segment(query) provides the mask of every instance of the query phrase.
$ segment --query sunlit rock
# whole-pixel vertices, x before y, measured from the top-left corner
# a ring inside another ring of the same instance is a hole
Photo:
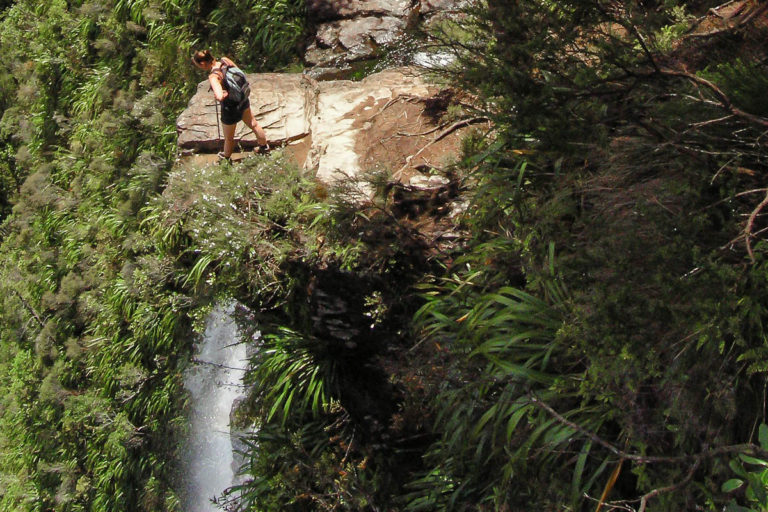
[[[336,21],[322,25],[318,28],[316,39],[307,49],[305,53],[305,61],[310,65],[324,65],[337,62],[340,58],[345,62],[350,62],[374,56],[379,48],[387,45],[404,35],[407,24],[407,19],[391,16],[370,16]]]
[[[270,141],[284,143],[304,138],[310,134],[310,121],[313,111],[317,85],[315,81],[300,74],[287,74],[266,73],[248,75],[251,88],[251,108],[258,121],[267,131]],[[177,120],[178,143],[181,148],[208,151],[219,151],[222,146],[221,126],[216,115],[220,108],[209,89],[208,80],[198,84],[196,92],[187,107]],[[235,137],[243,147],[253,147],[257,144],[254,134],[240,122]]]
[[[406,16],[410,11],[413,3],[409,0],[308,0],[307,7],[310,16],[318,20],[332,20],[346,18],[351,18],[365,16]]]
[[[457,156],[464,127],[450,130],[451,122],[444,120],[453,92],[428,84],[415,68],[399,68],[374,74],[361,81],[341,80],[319,82],[300,74],[250,74],[252,111],[265,131],[271,146],[285,146],[300,166],[316,173],[317,178],[328,183],[355,176],[368,169],[387,168],[398,179],[405,179],[425,169],[442,167]],[[223,143],[217,122],[215,102],[206,82],[202,82],[177,122],[179,146],[199,152],[214,152],[220,150]],[[239,123],[235,139],[244,150],[256,146],[256,139],[243,123]]]
[[[466,3],[466,0],[420,0],[420,9],[422,14],[430,14],[435,12],[458,9],[461,5]]]

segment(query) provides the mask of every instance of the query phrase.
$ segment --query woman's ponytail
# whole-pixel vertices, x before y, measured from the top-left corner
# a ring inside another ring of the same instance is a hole
[[[194,62],[199,65],[210,62],[214,62],[214,58],[210,50],[201,50],[203,51],[198,51],[194,53],[193,60]]]

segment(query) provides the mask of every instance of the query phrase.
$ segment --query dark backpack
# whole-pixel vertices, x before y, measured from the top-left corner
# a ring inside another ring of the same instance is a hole
[[[223,63],[221,69],[223,78],[222,83],[223,87],[228,93],[227,99],[239,105],[248,100],[250,93],[250,88],[246,76],[242,70],[235,66],[229,66]]]

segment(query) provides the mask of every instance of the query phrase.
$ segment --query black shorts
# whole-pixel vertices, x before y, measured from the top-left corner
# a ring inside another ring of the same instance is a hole
[[[247,99],[240,104],[224,100],[221,104],[221,122],[226,125],[232,125],[242,120],[243,113],[251,106]]]

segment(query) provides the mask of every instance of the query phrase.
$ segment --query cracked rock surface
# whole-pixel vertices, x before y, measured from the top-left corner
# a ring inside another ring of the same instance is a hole
[[[307,4],[310,17],[318,23],[315,37],[306,50],[305,61],[312,66],[316,66],[319,76],[327,73],[327,68],[342,67],[350,63],[374,57],[379,50],[404,37],[409,26],[416,24],[428,17],[454,10],[462,4],[462,0],[309,0]]]
[[[308,0],[307,5],[308,11],[311,16],[318,20],[324,21],[375,15],[397,16],[402,17],[407,16],[414,6],[413,0]]]

